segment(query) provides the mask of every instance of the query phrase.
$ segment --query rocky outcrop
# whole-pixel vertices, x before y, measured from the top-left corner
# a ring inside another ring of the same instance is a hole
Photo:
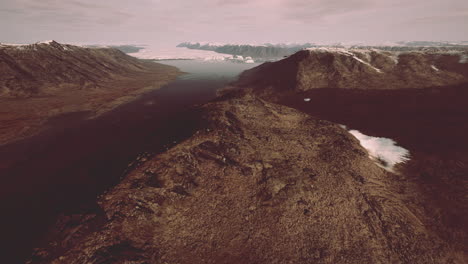
[[[310,49],[301,51],[281,61],[266,63],[243,73],[238,84],[242,86],[249,86],[262,87],[262,92],[297,91],[297,92],[320,88],[372,89],[400,89],[433,87],[457,84],[468,82],[468,64],[460,62],[463,53],[453,54],[449,53],[415,52],[394,52],[371,49],[316,48]]]
[[[192,137],[163,153],[150,159],[126,176],[121,183],[98,198],[98,208],[93,213],[64,215],[53,229],[47,244],[37,249],[29,263],[452,263],[464,263],[464,253],[430,230],[424,214],[419,208],[418,189],[408,185],[404,176],[385,171],[372,162],[357,140],[338,125],[317,119],[287,107],[276,105],[241,92],[229,94],[201,108],[200,129]]]

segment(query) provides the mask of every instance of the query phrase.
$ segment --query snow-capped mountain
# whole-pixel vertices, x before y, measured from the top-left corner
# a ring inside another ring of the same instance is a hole
[[[277,59],[293,54],[293,53],[305,48],[314,47],[314,45],[309,43],[305,44],[228,44],[197,42],[185,42],[176,46],[194,50],[198,50],[213,51],[218,53],[234,55],[241,56],[247,56],[259,61],[268,60],[272,60]]]
[[[456,42],[413,41],[385,42],[366,43],[364,42],[351,41],[349,42],[320,42],[298,43],[281,43],[277,44],[267,43],[263,44],[235,43],[225,44],[221,43],[201,42],[184,42],[176,46],[196,50],[213,51],[218,53],[245,56],[249,56],[258,61],[276,60],[293,54],[298,51],[309,48],[331,47],[340,48],[370,48],[395,51],[427,50],[428,49],[443,50],[447,51],[452,50],[459,51],[468,48],[468,42],[464,41]]]
[[[132,52],[127,54],[141,59],[158,60],[199,60],[209,62],[225,61],[229,61],[239,63],[255,63],[254,59],[250,56],[235,55],[231,54],[221,53],[209,50],[205,50],[191,49],[183,47],[156,47],[146,46],[137,52]]]

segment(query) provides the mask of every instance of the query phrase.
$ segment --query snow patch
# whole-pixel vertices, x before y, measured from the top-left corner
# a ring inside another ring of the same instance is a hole
[[[399,62],[399,54],[397,53],[387,56],[395,63],[396,66]]]
[[[461,54],[460,57],[459,63],[468,63],[468,55],[466,54]]]
[[[28,46],[31,44],[20,44],[4,43],[0,43],[0,46],[6,46],[17,47],[21,47]]]
[[[436,71],[440,71],[435,65],[431,65],[431,68]]]
[[[356,56],[353,56],[353,58],[362,63],[372,68],[379,73],[381,73],[383,72],[379,69],[373,66],[369,63],[364,61]]]
[[[311,98],[304,98],[305,103],[306,102],[310,102],[311,100]]]
[[[373,137],[365,135],[360,132],[356,130],[349,130],[349,134],[350,133],[360,141],[361,146],[365,148],[368,152],[371,159],[375,161],[377,165],[391,172],[393,172],[394,165],[408,161],[410,155],[409,151],[399,146],[397,146],[395,141],[391,139],[379,137]]]
[[[379,73],[383,72],[369,63],[357,57],[353,52],[357,53],[361,53],[365,56],[371,56],[365,52],[356,50],[350,50],[345,48],[329,47],[320,47],[318,48],[309,48],[305,49],[308,50],[312,52],[333,53],[341,54],[342,55],[349,56],[361,63],[362,63],[370,67]]]
[[[230,61],[240,63],[256,63],[251,57],[245,57],[237,55],[225,54],[212,51],[205,50],[191,49],[184,47],[146,47],[142,49],[135,53],[129,53],[129,55],[142,59],[159,60],[191,60],[214,61]]]
[[[449,45],[459,45],[464,46],[468,45],[467,41],[450,42],[444,41],[427,41],[419,43],[412,41],[372,41],[368,42],[358,41],[348,41],[344,42],[330,41],[297,42],[276,43],[272,42],[261,43],[259,42],[234,42],[224,43],[220,42],[200,41],[196,42],[190,41],[192,42],[184,42],[179,45],[192,45],[190,46],[198,45],[206,47],[217,47],[229,45],[248,46],[280,47],[285,48],[291,48],[304,46],[317,47],[344,47],[348,48],[359,47],[425,47],[443,47]]]
[[[37,42],[37,44],[50,44],[55,41],[53,40],[47,40],[45,41]]]
[[[142,59],[165,60],[175,60],[182,59],[212,61],[222,61],[228,59],[234,59],[233,55],[227,54],[223,54],[212,51],[200,50],[194,50],[194,49],[170,47],[164,48],[156,47],[152,48],[148,47],[135,53],[129,53],[129,55]]]
[[[267,44],[259,43],[237,42],[239,43],[233,42],[228,43],[218,42],[201,41],[197,42],[184,42],[178,45],[181,46],[198,46],[207,48],[208,47],[214,48],[218,47],[227,46],[256,46],[267,47]]]

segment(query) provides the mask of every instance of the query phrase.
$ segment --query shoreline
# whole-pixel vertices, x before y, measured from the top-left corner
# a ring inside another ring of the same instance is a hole
[[[57,94],[51,95],[46,94],[27,98],[0,98],[1,105],[0,106],[0,122],[6,124],[0,136],[0,147],[34,136],[48,128],[46,125],[49,120],[64,114],[69,114],[83,112],[90,112],[90,118],[95,118],[118,107],[137,99],[147,93],[162,87],[173,81],[184,73],[175,67],[158,63],[147,63],[150,69],[148,71],[131,73],[108,82],[102,83],[100,88],[83,90],[76,87],[69,90],[61,91]]]

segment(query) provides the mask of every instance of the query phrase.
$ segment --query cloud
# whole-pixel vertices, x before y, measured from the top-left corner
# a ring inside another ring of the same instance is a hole
[[[466,11],[456,11],[452,13],[442,14],[443,15],[438,15],[423,17],[418,17],[410,20],[409,22],[412,23],[430,24],[437,23],[441,23],[457,21],[468,21],[468,10],[464,10]]]
[[[17,17],[22,19],[22,21],[29,21],[41,24],[51,25],[60,23],[64,23],[73,27],[77,25],[85,25],[102,24],[111,25],[123,23],[123,22],[132,17],[132,15],[119,9],[117,4],[117,6],[89,0],[73,0],[69,1],[47,0],[20,0],[13,3],[8,1],[5,8],[0,8],[0,10],[21,14]]]
[[[61,39],[67,41],[95,40],[100,42],[126,39],[139,42],[153,43],[170,42],[174,45],[181,41],[200,40],[219,42],[303,42],[319,40],[330,41],[375,41],[417,39],[434,40],[444,38],[468,38],[468,32],[464,30],[465,16],[456,12],[468,9],[468,3],[464,0],[447,0],[443,2],[439,0],[395,0],[391,1],[377,0],[196,0],[115,0],[111,1],[81,0],[1,0],[0,11],[2,19],[0,41],[36,41],[43,38]],[[429,30],[437,27],[437,31]]]
[[[296,20],[305,23],[321,20],[334,16],[365,12],[373,9],[376,5],[375,1],[369,0],[350,0],[346,1],[336,0],[314,0],[310,1],[306,0],[290,0],[288,1],[284,1],[282,5],[285,11],[283,16],[287,19]]]
[[[219,0],[215,3],[220,6],[233,5],[242,5],[250,3],[255,1],[245,0]]]

